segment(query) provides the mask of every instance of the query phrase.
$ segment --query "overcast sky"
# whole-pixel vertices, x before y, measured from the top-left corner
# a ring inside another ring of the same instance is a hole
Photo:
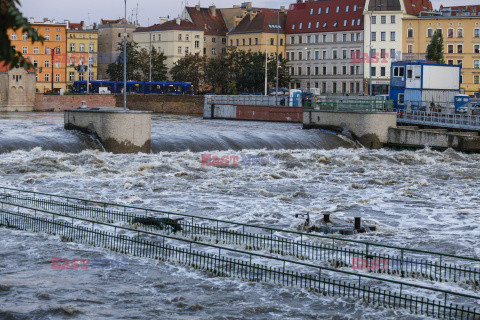
[[[124,1],[120,0],[21,0],[22,6],[21,10],[26,17],[34,17],[36,21],[41,21],[45,18],[55,19],[58,21],[62,21],[66,19],[72,22],[79,22],[83,20],[87,23],[98,22],[101,18],[110,19],[116,19],[124,16]],[[142,26],[150,25],[158,22],[159,17],[166,16],[173,18],[177,17],[181,12],[185,6],[185,2],[190,6],[200,3],[202,7],[206,7],[214,3],[218,7],[231,7],[235,4],[240,4],[246,0],[233,1],[235,0],[127,0],[127,14],[129,17],[136,8],[138,3],[138,20]],[[277,8],[283,5],[287,7],[291,3],[297,2],[294,0],[289,1],[279,0],[252,0],[253,5],[257,7]],[[480,0],[432,0],[434,8],[438,8],[441,4],[450,6],[468,4],[478,4]]]

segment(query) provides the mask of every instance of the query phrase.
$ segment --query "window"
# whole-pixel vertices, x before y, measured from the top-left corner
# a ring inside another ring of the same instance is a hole
[[[298,60],[302,60],[303,56],[303,53],[302,52],[298,52]]]
[[[386,32],[381,32],[381,41],[386,41]]]
[[[459,38],[463,38],[463,30],[464,29],[460,28],[458,29],[457,30],[457,37]]]
[[[75,80],[75,73],[73,72],[69,72],[69,81],[72,82]]]
[[[295,44],[295,40],[294,36],[291,36],[290,41],[291,44]]]
[[[34,60],[33,63],[33,65],[36,69],[38,66],[38,60]]]
[[[60,62],[56,62],[55,64],[55,68],[61,68],[61,63]]]
[[[343,75],[347,75],[347,66],[342,66],[342,73]]]
[[[398,96],[398,103],[400,104],[404,104],[404,93],[399,93]]]
[[[463,60],[457,60],[457,65],[461,65],[459,66],[463,67]]]
[[[75,50],[75,44],[71,43],[73,44],[70,44],[70,52],[74,52]]]
[[[327,42],[327,35],[323,35],[323,42]]]
[[[371,18],[371,22],[372,24],[376,24],[376,16],[373,16],[372,14]]]
[[[177,53],[180,54],[182,53],[182,48],[180,45],[177,49]]]
[[[350,35],[350,41],[353,42],[355,41],[355,34],[353,33],[351,34]]]
[[[345,12],[349,12],[349,5],[347,5],[345,11]]]
[[[449,44],[448,46],[447,44],[447,53],[454,53],[454,46],[453,44]]]
[[[61,48],[60,47],[56,47],[56,54],[60,54],[61,50]]]
[[[432,28],[428,28],[427,31],[427,38],[432,38],[433,36],[433,30]]]
[[[44,36],[46,41],[50,41],[50,36],[51,35],[47,34]]]
[[[194,42],[194,44],[195,48],[199,48],[200,46],[200,40],[199,42],[198,40]]]
[[[255,45],[258,45],[258,38],[255,38]],[[283,39],[281,39],[281,43],[283,43]]]
[[[394,49],[390,49],[390,57],[392,60],[396,58],[396,50]]]
[[[381,58],[385,59],[386,57],[386,49],[381,49]]]
[[[454,61],[452,60],[448,60],[447,63],[449,65],[453,65],[454,63]]]
[[[393,32],[390,32],[390,41],[396,41],[396,35],[395,31],[391,31]]]
[[[408,44],[407,47],[407,53],[413,53],[413,45],[412,44]]]
[[[49,47],[45,47],[45,54],[48,54],[46,55],[50,54],[50,48]]]
[[[292,24],[292,30],[295,30],[295,24]]]
[[[337,83],[334,82],[333,85],[332,93],[337,93]]]
[[[480,45],[474,45],[474,53],[478,53],[476,54],[480,53]]]
[[[413,29],[408,29],[407,32],[407,38],[413,38]]]
[[[474,60],[474,67],[475,69],[479,69],[480,67],[480,60]]]
[[[376,32],[371,32],[371,39],[372,41],[376,41]]]
[[[342,92],[345,93],[346,91],[346,83],[344,82],[342,82]]]
[[[333,27],[337,27],[338,23],[338,22],[336,19],[335,22],[334,21]]]
[[[386,16],[381,16],[381,24],[386,24]]]
[[[343,50],[342,53],[342,57],[343,59],[347,59],[347,50]]]
[[[454,30],[453,28],[449,28],[447,31],[447,37],[449,38],[453,38],[454,36]]]
[[[324,50],[322,52],[322,59],[325,59],[323,60],[327,59],[327,52],[328,51]]]
[[[329,12],[329,7],[326,7],[326,9],[325,13],[328,14]]]
[[[352,19],[351,27],[352,26],[356,25],[355,24],[355,19]]]
[[[85,45],[84,44],[80,44],[79,46],[79,50],[80,52],[84,52],[85,50]]]
[[[212,43],[216,43],[216,38],[214,37],[212,37]],[[186,35],[186,41],[190,40],[188,39],[188,35]]]
[[[350,74],[353,75],[355,74],[355,70],[354,66],[350,66]]]
[[[288,52],[286,52],[286,60],[290,61],[290,53]]]
[[[303,41],[301,40],[303,40],[301,35],[300,37],[299,35],[298,39],[298,43],[301,44],[302,44]]]
[[[216,48],[212,48],[212,55],[216,55]],[[186,49],[188,49],[187,47]]]
[[[27,41],[28,40],[28,36],[25,32],[23,35],[23,41]]]
[[[90,52],[94,52],[94,45],[92,44],[89,45],[89,50]]]
[[[45,82],[49,82],[50,81],[49,76],[49,75],[47,72],[44,76],[44,78]]]
[[[55,76],[55,80],[56,82],[60,82],[60,74],[56,74]]]
[[[457,44],[457,53],[463,53],[463,45],[459,44],[458,46]]]
[[[299,25],[299,30],[301,30],[303,25],[303,24],[301,21]]]
[[[242,39],[242,45],[245,46],[246,44],[246,43],[245,39]]]
[[[441,29],[437,29],[436,31],[439,35],[440,36],[444,35],[443,34],[443,30]]]
[[[336,13],[339,13],[340,9],[340,8],[338,5],[336,8]]]
[[[386,75],[386,67],[381,67],[381,72],[380,76],[381,76],[385,77]]]
[[[391,19],[391,24],[395,24],[396,22],[396,16],[394,15],[392,15],[390,21]]]
[[[322,70],[322,74],[325,75],[327,74],[327,67],[325,66],[323,66]]]
[[[332,51],[333,59],[337,59],[338,58],[337,51],[338,50],[334,50]]]
[[[333,42],[337,42],[338,38],[337,39],[337,34],[334,34],[333,37]]]
[[[22,53],[24,54],[28,54],[28,49],[25,45],[22,49]]]
[[[474,38],[480,38],[480,29],[476,28],[478,29],[474,29]]]
[[[189,47],[185,47],[185,54],[188,54],[189,52]],[[212,52],[213,54],[213,49]]]
[[[332,70],[332,74],[335,75],[337,74],[337,67],[335,66],[333,66]]]
[[[319,27],[320,22],[318,20],[316,23],[316,28],[320,28]]]
[[[306,71],[306,75],[310,75],[311,69],[310,71],[310,67],[307,67]]]
[[[354,7],[353,11],[356,12],[357,8],[357,5],[354,5]]]
[[[56,41],[59,42],[61,41],[61,35],[56,35]]]
[[[474,84],[480,84],[480,76],[478,75],[474,75]]]
[[[178,41],[182,41],[182,34],[178,34]]]
[[[407,79],[412,79],[413,77],[413,70],[409,69],[408,71],[407,69]]]
[[[344,22],[343,26],[346,27],[348,22],[347,20],[344,20]]]
[[[17,40],[17,36],[16,33],[12,33],[11,38],[11,40]]]
[[[311,22],[308,23],[308,27],[310,30],[311,26]]]
[[[247,39],[249,40],[249,44],[251,47],[252,43],[252,39],[251,38]],[[273,43],[269,44],[272,45],[272,44]]]
[[[318,14],[321,14],[322,10],[321,6],[318,10]]]
[[[297,71],[298,71],[297,75],[302,75],[302,68],[300,67],[298,67]]]
[[[357,26],[360,26],[361,24],[361,19],[357,19]]]

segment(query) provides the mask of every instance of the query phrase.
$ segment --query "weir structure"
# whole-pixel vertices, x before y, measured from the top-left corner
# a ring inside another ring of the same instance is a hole
[[[107,152],[118,153],[151,153],[151,112],[145,111],[136,111],[115,109],[83,108],[64,110],[64,127],[68,130],[79,130],[87,133],[96,135],[104,147]]]
[[[326,296],[336,296],[356,298],[377,306],[404,309],[412,313],[447,319],[480,319],[478,287],[480,287],[480,259],[415,249],[392,246],[348,239],[214,219],[182,213],[176,213],[36,192],[0,187],[0,226],[57,235],[64,241],[70,241],[103,248],[130,255],[177,263],[185,266],[210,272],[222,277],[234,277],[249,281],[265,282],[307,289]],[[449,282],[449,290],[438,288],[438,282]],[[404,281],[403,278],[415,278],[416,282]]]

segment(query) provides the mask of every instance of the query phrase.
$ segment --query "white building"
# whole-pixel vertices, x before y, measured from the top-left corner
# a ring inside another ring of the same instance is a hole
[[[388,94],[390,79],[390,70],[391,62],[402,60],[402,18],[408,17],[418,16],[421,11],[432,11],[432,5],[429,0],[366,0],[364,11],[364,54],[363,56],[365,84],[364,93],[370,93],[370,71],[371,73],[373,95],[380,94]]]

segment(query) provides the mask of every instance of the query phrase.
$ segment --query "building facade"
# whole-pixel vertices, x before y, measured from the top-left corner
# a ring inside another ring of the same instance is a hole
[[[290,5],[287,17],[286,28],[286,56],[292,79],[289,88],[318,88],[322,95],[348,95],[358,94],[363,91],[363,62],[357,58],[363,56],[363,8],[364,0],[323,0],[312,2],[298,3]]]
[[[258,9],[258,11],[253,10],[245,14],[243,18],[233,30],[228,33],[227,43],[229,47],[234,47],[239,50],[257,52],[266,52],[269,57],[274,58],[276,55],[278,42],[278,55],[285,58],[285,34],[286,14],[277,10]]]
[[[108,80],[109,78],[107,70],[109,64],[115,62],[119,54],[119,43],[123,43],[124,40],[123,33],[124,35],[125,19],[111,20],[105,20],[103,18],[98,26],[98,52],[97,56],[98,62],[98,80]],[[133,37],[133,32],[138,27],[134,23],[126,22],[127,32],[127,41],[132,41]]]
[[[196,27],[192,22],[179,18],[164,23],[146,27],[138,27],[133,34],[133,40],[138,44],[140,49],[144,48],[148,50],[152,46],[159,52],[163,52],[166,58],[165,63],[169,71],[176,62],[188,54],[199,55],[203,55],[204,41],[204,33],[203,28]]]
[[[442,33],[444,44],[444,59],[446,64],[453,65],[461,65],[461,88],[466,94],[480,97],[480,16],[476,15],[445,15],[441,14],[435,16],[431,15],[403,19],[403,31],[406,37],[403,46],[403,51],[407,52],[406,59],[425,59],[427,47],[430,42],[434,32],[438,30]]]
[[[35,78],[36,74],[35,70],[26,70],[22,68],[14,68],[9,71],[9,67],[0,63],[0,111],[33,111],[36,90],[35,86],[36,82]]]
[[[203,40],[204,44],[203,49],[203,55],[209,58],[213,58],[221,54],[225,54],[227,46],[227,27],[223,18],[222,12],[213,5],[208,8],[201,8],[199,4],[194,7],[186,7],[182,14],[182,19],[192,22],[193,25],[204,30]]]
[[[36,82],[36,92],[45,92],[66,90],[66,30],[69,22],[59,23],[54,20],[50,20],[46,19],[42,22],[35,22],[30,18],[30,23],[45,40],[43,44],[39,42],[32,43],[24,33],[20,30],[15,31],[11,30],[6,31],[12,41],[12,45],[20,52],[32,62],[37,73]]]
[[[67,65],[66,69],[67,77],[67,88],[71,87],[74,81],[85,80],[90,76],[89,80],[97,80],[98,72],[97,64],[98,38],[98,30],[92,29],[84,29],[85,27],[83,21],[80,23],[69,23],[69,27],[67,30]]]
[[[402,40],[404,37],[402,25],[402,19],[405,17],[413,17],[418,16],[421,11],[432,11],[432,6],[429,0],[366,0],[363,12],[365,20],[365,33],[364,50],[365,54],[362,58],[364,65],[365,86],[364,90],[365,94],[370,92],[370,74],[372,82],[372,91],[374,95],[381,94],[388,94],[390,81],[390,69],[392,61],[402,60]]]

